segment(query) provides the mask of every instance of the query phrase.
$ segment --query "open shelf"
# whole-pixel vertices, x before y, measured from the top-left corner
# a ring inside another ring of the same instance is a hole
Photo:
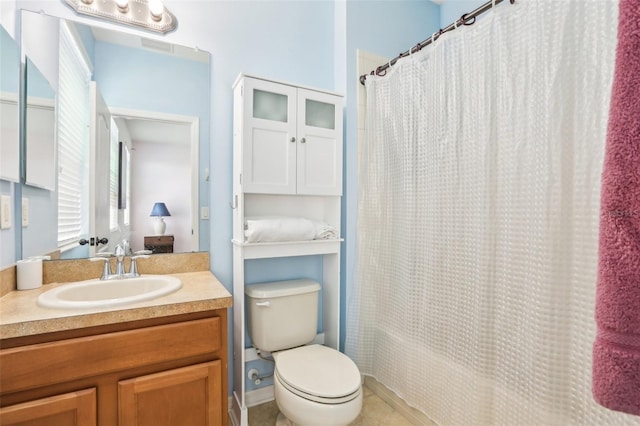
[[[260,243],[245,243],[234,239],[232,242],[235,246],[242,247],[245,259],[254,259],[316,255],[332,254],[339,253],[340,249],[340,245],[343,239],[318,240],[306,241],[282,242]]]

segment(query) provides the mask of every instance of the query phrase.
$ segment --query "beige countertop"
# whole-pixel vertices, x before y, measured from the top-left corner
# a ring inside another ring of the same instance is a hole
[[[176,292],[150,300],[118,307],[82,309],[54,309],[39,307],[36,302],[38,295],[50,289],[68,283],[59,283],[48,284],[33,290],[13,291],[0,298],[0,339],[4,339],[124,322],[232,307],[232,296],[211,272],[207,271],[169,274],[182,280],[182,288]]]

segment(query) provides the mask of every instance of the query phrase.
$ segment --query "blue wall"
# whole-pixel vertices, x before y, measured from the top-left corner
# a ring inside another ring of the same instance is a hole
[[[209,32],[210,48],[213,69],[212,108],[211,168],[212,172],[211,205],[212,228],[211,237],[212,271],[228,289],[232,289],[232,212],[228,205],[232,198],[232,134],[233,108],[232,85],[240,72],[332,90],[334,86],[334,63],[333,50],[334,27],[333,2],[327,1],[312,2],[294,1],[221,1],[202,3],[202,21],[206,23]],[[195,19],[186,25],[199,25]],[[201,47],[205,40],[196,42]]]

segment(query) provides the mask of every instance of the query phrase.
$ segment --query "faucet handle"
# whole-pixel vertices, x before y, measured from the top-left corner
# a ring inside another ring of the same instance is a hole
[[[141,251],[136,251],[134,256],[131,257],[131,262],[129,274],[131,276],[136,277],[140,275],[138,271],[137,264],[137,259],[142,258],[150,258],[149,254],[152,251],[148,250],[139,250]]]
[[[106,258],[108,259],[109,258],[114,257],[114,253],[108,252],[98,252],[100,253],[96,253],[95,258],[91,258],[88,260],[94,260]]]
[[[90,261],[104,261],[104,265],[102,275],[100,278],[102,280],[106,280],[112,274],[110,264],[110,257],[112,256],[98,256],[101,254],[97,254],[98,257],[89,258]]]

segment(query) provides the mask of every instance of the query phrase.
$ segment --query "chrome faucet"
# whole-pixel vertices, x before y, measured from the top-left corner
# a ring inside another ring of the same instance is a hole
[[[152,252],[149,250],[143,250],[135,252],[131,259],[131,263],[129,273],[126,272],[124,262],[125,254],[125,250],[121,245],[117,245],[114,253],[99,253],[93,258],[88,259],[91,261],[104,261],[104,268],[100,280],[107,280],[131,278],[140,276],[137,266],[137,259],[142,258],[148,258]],[[116,257],[116,270],[114,274],[111,270],[110,258]]]
[[[122,245],[118,244],[115,248],[114,253],[116,260],[116,269],[115,274],[116,278],[125,276],[125,268],[124,263],[125,251]]]

